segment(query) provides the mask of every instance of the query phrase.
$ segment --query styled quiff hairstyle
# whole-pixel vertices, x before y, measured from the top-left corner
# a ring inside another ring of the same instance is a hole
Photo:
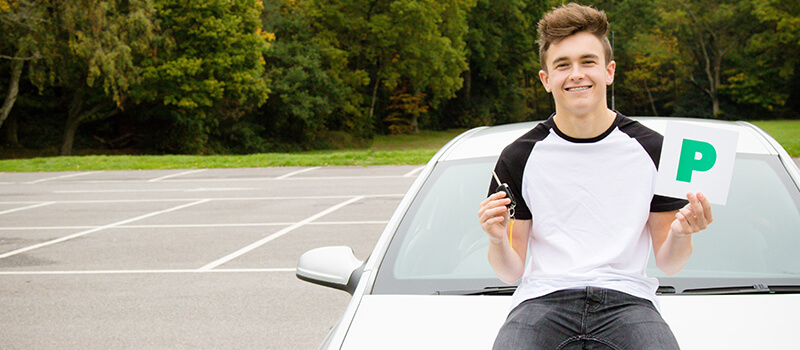
[[[542,19],[538,22],[538,38],[540,62],[543,71],[547,71],[546,58],[547,51],[552,43],[556,43],[576,33],[586,31],[596,36],[601,42],[605,51],[605,64],[608,64],[613,58],[613,50],[607,36],[609,31],[609,24],[605,12],[592,7],[580,5],[575,3],[570,3],[555,8],[544,15]]]

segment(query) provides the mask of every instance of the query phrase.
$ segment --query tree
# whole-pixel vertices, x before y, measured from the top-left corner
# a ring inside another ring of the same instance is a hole
[[[262,31],[259,18],[263,4],[258,0],[157,0],[155,6],[157,19],[160,29],[157,43],[143,61],[142,82],[135,87],[134,96],[139,102],[157,102],[170,111],[175,127],[168,130],[179,142],[163,146],[166,151],[182,153],[196,153],[204,151],[211,131],[223,120],[229,118],[237,119],[250,110],[263,104],[269,92],[268,83],[264,78],[264,60],[262,56],[270,39],[270,34]]]
[[[764,112],[758,114],[760,118],[795,117],[800,114],[796,109],[800,104],[796,81],[799,75],[800,61],[800,5],[796,2],[784,2],[772,0],[747,0],[757,21],[756,30],[752,31],[744,49],[736,64],[736,68],[729,71],[727,83],[724,90],[735,102],[744,106],[753,106]]]
[[[10,62],[11,72],[5,99],[0,109],[0,127],[6,121],[16,101],[19,91],[19,86],[25,62],[38,59],[42,57],[37,45],[46,41],[45,37],[48,33],[44,28],[44,17],[42,6],[33,1],[11,0],[0,0],[0,53],[0,59]],[[16,135],[12,133],[10,141],[13,145],[18,146]]]
[[[664,0],[659,7],[663,31],[678,39],[680,49],[685,62],[690,62],[703,78],[698,77],[693,69],[688,70],[689,81],[706,94],[712,105],[711,116],[716,119],[722,112],[720,108],[720,95],[726,80],[726,65],[730,63],[731,55],[743,51],[746,41],[752,32],[748,26],[755,22],[745,0]]]
[[[462,84],[461,72],[466,69],[464,35],[467,29],[466,14],[474,4],[474,0],[449,0],[445,1],[429,0],[355,0],[345,1],[311,0],[308,14],[314,24],[314,32],[325,39],[337,49],[347,53],[348,68],[353,72],[369,72],[369,90],[365,92],[369,101],[367,108],[369,119],[377,121],[376,113],[380,90],[390,95],[402,81],[412,84],[414,93],[425,93],[428,98],[426,102],[435,105],[444,100],[453,97]]]
[[[470,126],[512,122],[543,117],[538,113],[543,101],[548,107],[551,100],[538,82],[538,46],[536,42],[536,27],[537,21],[549,6],[544,2],[479,0],[469,19],[469,32],[466,37],[468,48],[469,69],[464,75],[466,82],[459,103],[466,111],[457,116],[459,125]]]
[[[336,78],[340,72],[333,68],[336,60],[327,42],[314,37],[303,7],[299,4],[277,0],[270,0],[265,3],[265,10],[262,20],[263,26],[275,35],[275,40],[265,55],[267,74],[271,82],[271,93],[265,104],[259,110],[254,122],[264,128],[263,133],[268,139],[277,141],[273,149],[279,144],[283,149],[295,147],[308,148],[320,141],[331,128],[345,129],[332,124],[332,117],[337,111],[348,108],[350,98],[358,94],[357,87],[349,86]]]
[[[78,126],[86,121],[106,118],[116,113],[123,107],[129,88],[138,79],[140,71],[135,64],[135,57],[147,51],[152,35],[152,5],[149,0],[78,0],[66,2],[47,0],[36,4],[42,7],[46,17],[46,30],[52,34],[53,41],[37,43],[42,51],[42,59],[34,63],[31,78],[41,88],[48,86],[58,87],[70,96],[66,113],[66,120],[61,149],[61,155],[70,155]]]

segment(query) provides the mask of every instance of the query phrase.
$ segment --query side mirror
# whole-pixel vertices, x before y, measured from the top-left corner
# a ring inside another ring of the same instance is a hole
[[[353,251],[350,247],[342,246],[333,246],[313,249],[301,255],[298,261],[296,272],[296,276],[300,279],[312,283],[346,291],[352,295],[354,292],[363,271],[363,262],[356,258]]]

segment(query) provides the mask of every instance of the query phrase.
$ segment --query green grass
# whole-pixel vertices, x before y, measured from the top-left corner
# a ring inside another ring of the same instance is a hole
[[[292,153],[272,153],[245,155],[212,155],[204,156],[182,155],[144,156],[120,155],[94,155],[59,157],[32,157],[0,160],[0,171],[14,172],[67,171],[152,169],[238,168],[293,166],[328,166],[413,165],[426,164],[439,148],[464,130],[453,130],[442,132],[425,131],[419,134],[411,135],[377,136],[370,148],[357,150],[320,151]]]
[[[751,123],[763,129],[780,143],[792,157],[800,157],[800,120],[783,120],[779,121],[751,121]]]
[[[371,147],[367,149],[289,153],[274,153],[243,155],[215,155],[201,156],[179,155],[149,156],[114,155],[94,155],[63,157],[38,157],[33,153],[23,158],[0,160],[0,171],[11,172],[66,171],[152,169],[236,168],[292,166],[329,166],[414,165],[425,164],[442,145],[465,130],[453,130],[444,132],[424,131],[420,134],[380,136],[376,137]],[[752,122],[772,135],[787,151],[793,157],[800,157],[800,120],[794,121],[756,121]]]

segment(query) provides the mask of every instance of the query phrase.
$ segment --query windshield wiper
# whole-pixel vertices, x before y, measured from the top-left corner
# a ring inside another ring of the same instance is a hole
[[[518,286],[513,285],[508,286],[500,286],[486,287],[482,289],[474,290],[457,290],[441,291],[437,291],[432,294],[437,295],[512,295]]]
[[[697,295],[724,295],[747,294],[791,294],[800,293],[800,285],[768,285],[761,283],[745,286],[732,286],[720,287],[698,288],[688,289],[676,294]],[[675,293],[672,287],[672,293]]]
[[[800,293],[800,285],[768,285],[760,283],[753,285],[699,288],[685,289],[679,293],[674,286],[659,286],[657,290],[656,294],[660,295],[667,294],[692,295],[724,295],[747,294],[795,294]],[[496,286],[473,290],[459,290],[437,291],[432,295],[512,295],[518,286],[510,285],[512,286]]]

